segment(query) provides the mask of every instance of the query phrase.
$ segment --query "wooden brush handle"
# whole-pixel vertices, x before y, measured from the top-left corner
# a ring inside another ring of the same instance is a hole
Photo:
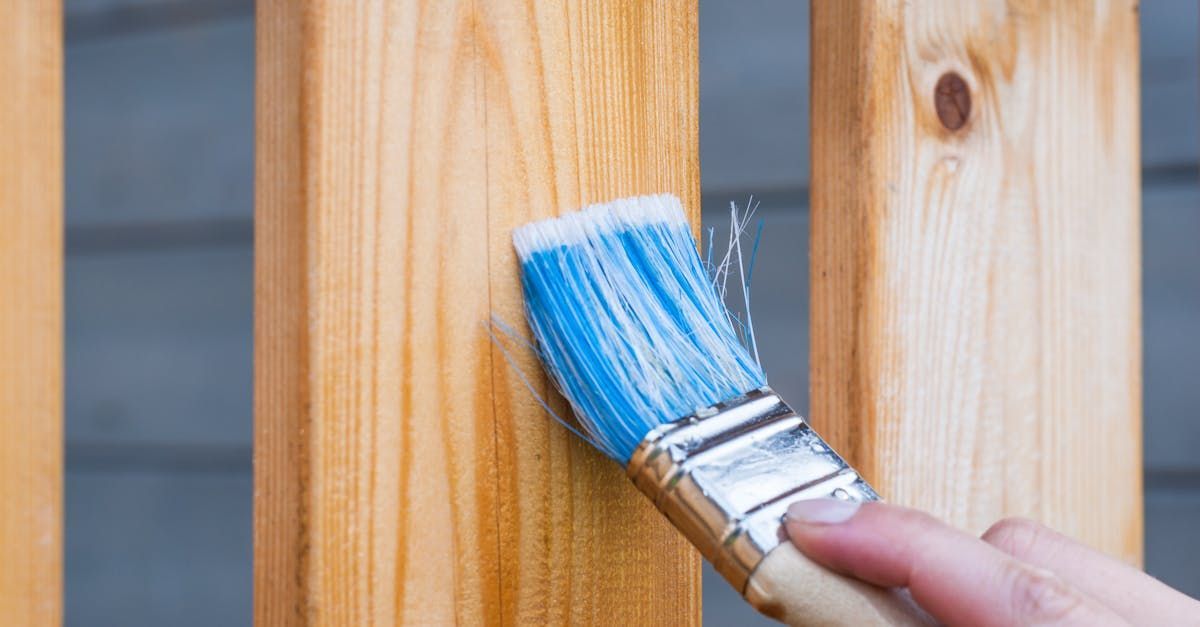
[[[759,612],[793,626],[819,626],[927,625],[934,624],[931,618],[916,606],[907,595],[895,590],[888,590],[836,574],[810,560],[790,543],[785,542],[770,551],[756,569],[747,585],[744,596]]]

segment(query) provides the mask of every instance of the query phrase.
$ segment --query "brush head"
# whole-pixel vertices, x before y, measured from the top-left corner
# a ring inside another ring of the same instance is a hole
[[[527,318],[544,366],[570,404],[591,443],[624,466],[649,430],[767,384],[761,367],[740,340],[731,319],[699,257],[696,243],[678,198],[667,194],[624,199],[593,206],[561,217],[527,224],[515,230],[512,238],[520,261]]]

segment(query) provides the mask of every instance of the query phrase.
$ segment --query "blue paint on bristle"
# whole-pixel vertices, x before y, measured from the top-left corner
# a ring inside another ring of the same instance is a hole
[[[584,431],[599,449],[624,465],[649,430],[767,384],[765,375],[755,358],[739,340],[726,310],[703,266],[691,230],[678,199],[668,194],[625,199],[586,208],[579,212],[522,226],[512,236],[520,261],[527,315],[543,364],[573,408]]]

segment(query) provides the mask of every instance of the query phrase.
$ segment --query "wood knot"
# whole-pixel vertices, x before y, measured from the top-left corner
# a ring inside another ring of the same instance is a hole
[[[955,72],[947,72],[940,77],[935,87],[934,99],[937,115],[944,127],[952,131],[958,130],[966,124],[971,111],[971,99],[969,89],[964,79]]]

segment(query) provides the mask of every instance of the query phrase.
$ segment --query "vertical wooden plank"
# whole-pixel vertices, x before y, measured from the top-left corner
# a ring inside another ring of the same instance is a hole
[[[523,623],[536,620],[698,622],[699,590],[698,559],[637,495],[617,468],[553,428],[489,343],[484,324],[493,308],[514,323],[521,318],[509,230],[524,220],[608,197],[648,191],[677,191],[698,208],[695,7],[667,4],[598,9],[573,1],[529,6],[515,2],[296,2],[265,0],[258,5],[257,63],[255,616],[261,624]]]
[[[693,0],[619,3],[562,1],[534,3],[504,0],[480,3],[485,34],[481,39],[486,94],[488,215],[491,229],[492,307],[504,320],[519,321],[524,317],[510,233],[513,226],[622,196],[663,192],[677,193],[699,223],[697,6]],[[502,602],[503,624],[698,624],[700,616],[699,556],[635,489],[618,466],[552,423],[499,354],[493,357],[498,431]],[[524,372],[535,373],[543,396],[549,388],[535,360],[526,355],[519,363]]]
[[[813,4],[812,339],[812,414],[817,425],[891,500],[928,509],[977,532],[1003,515],[1030,515],[1130,562],[1140,561],[1142,529],[1141,468],[1139,170],[1137,6],[1133,1],[1039,3],[1014,1],[969,3],[821,2]],[[966,115],[961,93],[945,82],[941,117],[936,103],[935,86],[950,71],[961,76],[971,103]]]
[[[476,624],[494,620],[499,593],[490,345],[482,323],[488,318],[488,252],[482,119],[472,3],[274,1],[258,4],[256,276],[256,617],[258,624]]]
[[[0,84],[5,88],[0,100],[0,408],[0,623],[11,625],[53,625],[61,623],[62,445],[62,56],[61,4],[55,0],[36,1],[12,0],[0,3]]]

